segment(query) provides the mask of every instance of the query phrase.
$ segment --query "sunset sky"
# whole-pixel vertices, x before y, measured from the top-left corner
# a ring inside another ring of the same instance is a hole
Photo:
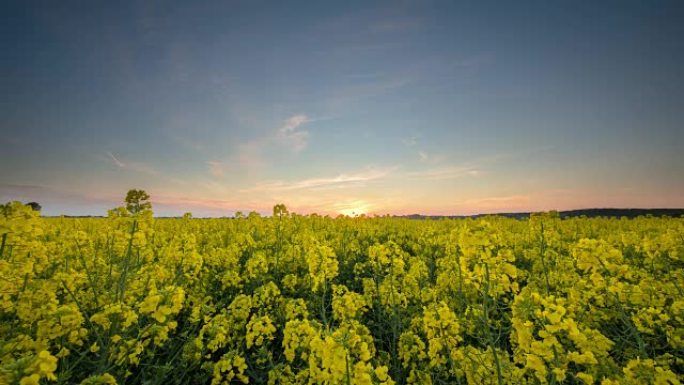
[[[684,207],[684,2],[676,1],[443,2],[439,1],[336,2],[234,1],[206,2],[116,1],[48,2],[12,1],[2,5],[0,136],[0,200],[39,201],[45,215],[80,214],[104,215],[108,209],[120,204],[128,189],[141,188],[151,194],[156,215],[178,215],[190,210],[197,216],[231,216],[236,210],[268,213],[277,202],[298,213],[460,214],[602,207]]]

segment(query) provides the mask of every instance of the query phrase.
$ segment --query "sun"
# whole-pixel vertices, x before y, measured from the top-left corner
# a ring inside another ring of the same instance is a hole
[[[332,211],[344,216],[355,217],[363,215],[368,215],[373,205],[365,200],[348,200],[346,201],[342,201],[335,204],[331,207]]]
[[[339,210],[338,209],[338,213],[342,215],[353,217],[367,214],[367,212],[366,208],[362,207],[352,207],[354,208],[350,208]]]

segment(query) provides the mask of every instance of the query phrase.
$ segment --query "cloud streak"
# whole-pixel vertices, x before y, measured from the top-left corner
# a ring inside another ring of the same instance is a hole
[[[376,181],[387,177],[395,168],[378,169],[370,168],[359,172],[345,173],[338,174],[337,176],[324,178],[309,178],[291,182],[283,181],[278,181],[263,183],[249,189],[242,191],[249,192],[259,191],[263,192],[286,191],[310,189],[343,188],[361,184],[367,182]]]
[[[120,168],[124,168],[125,166],[125,164],[119,160],[116,156],[114,156],[112,152],[107,152],[107,154],[112,162],[118,167]]]
[[[301,125],[314,121],[307,116],[308,115],[300,114],[292,116],[286,120],[283,126],[279,128],[277,135],[278,140],[296,152],[302,151],[308,145],[309,131],[299,129]]]
[[[150,175],[155,176],[159,176],[160,174],[156,169],[149,165],[145,163],[130,161],[122,161],[111,152],[106,152],[109,162],[119,168]]]
[[[440,180],[463,178],[464,177],[478,177],[482,172],[478,169],[473,167],[457,166],[449,167],[437,168],[405,173],[407,177],[415,179]]]
[[[403,181],[409,180],[434,181],[464,178],[474,178],[481,175],[481,170],[473,166],[455,166],[434,168],[412,171],[398,171],[399,166],[376,167],[369,167],[359,170],[339,173],[333,176],[304,178],[296,180],[283,180],[265,181],[248,188],[240,190],[241,193],[258,194],[265,196],[280,197],[292,198],[292,192],[299,194],[308,191],[327,191],[361,187],[367,187],[371,184],[376,184],[382,181],[389,183],[404,185]]]

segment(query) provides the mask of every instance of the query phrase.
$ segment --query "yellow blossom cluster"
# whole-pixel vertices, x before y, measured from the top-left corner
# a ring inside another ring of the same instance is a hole
[[[541,213],[524,220],[492,216],[473,219],[415,220],[400,218],[301,216],[279,205],[272,218],[253,214],[220,219],[182,218],[154,218],[150,209],[133,210],[123,207],[110,210],[106,218],[46,218],[18,202],[0,206],[0,384],[271,384],[385,385],[396,384],[640,384],[679,385],[684,377],[684,218],[562,218],[556,213]]]

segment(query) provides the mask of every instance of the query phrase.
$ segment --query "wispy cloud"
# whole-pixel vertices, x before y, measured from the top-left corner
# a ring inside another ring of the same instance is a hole
[[[312,121],[305,115],[301,114],[299,115],[295,115],[287,119],[284,124],[279,131],[285,133],[292,132],[296,129],[303,124]]]
[[[478,177],[482,172],[478,169],[473,167],[457,166],[453,166],[451,167],[433,168],[431,169],[409,172],[405,175],[410,178],[420,179],[437,180],[456,179],[466,177]]]
[[[417,145],[419,137],[419,135],[412,135],[412,136],[401,139],[402,143],[406,146],[409,147],[413,147]]]
[[[225,174],[226,169],[226,165],[224,162],[218,161],[207,161],[206,164],[208,167],[211,174],[216,177],[223,177]]]
[[[109,163],[121,169],[154,176],[161,176],[158,170],[146,163],[139,162],[127,160],[123,160],[115,155],[111,151],[107,151],[104,160]]]
[[[112,162],[118,167],[120,168],[124,168],[125,166],[125,164],[118,159],[112,152],[107,152],[107,154]]]
[[[277,138],[284,144],[296,152],[302,151],[308,145],[309,131],[299,129],[301,126],[312,121],[307,115],[300,114],[292,116],[285,121],[282,127],[280,127],[277,134]]]
[[[385,168],[383,169],[369,168],[361,171],[349,173],[342,173],[333,177],[313,178],[309,178],[296,181],[278,181],[262,183],[252,188],[243,191],[285,191],[307,189],[341,188],[358,185],[367,182],[379,180],[388,176],[395,168]]]
[[[239,170],[246,170],[249,174],[262,169],[268,164],[268,160],[267,154],[275,150],[284,149],[289,152],[298,153],[307,147],[310,136],[309,131],[302,129],[302,126],[315,120],[304,114],[297,114],[285,119],[278,128],[273,128],[260,135],[239,143],[234,147],[231,155],[223,159],[216,159],[208,160],[206,163],[209,168],[210,173],[216,177],[222,177],[229,168],[229,165],[237,165]]]

